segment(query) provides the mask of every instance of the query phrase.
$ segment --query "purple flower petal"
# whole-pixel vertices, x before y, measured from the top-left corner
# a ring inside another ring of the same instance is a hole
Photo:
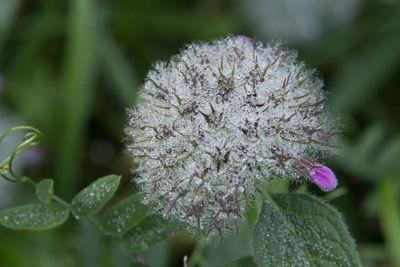
[[[309,170],[309,175],[311,179],[321,190],[326,191],[330,191],[336,188],[337,184],[337,180],[334,173],[333,173],[331,169],[327,167],[317,163],[314,163],[314,167]]]

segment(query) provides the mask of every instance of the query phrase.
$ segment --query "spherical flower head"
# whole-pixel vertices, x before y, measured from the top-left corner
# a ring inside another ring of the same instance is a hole
[[[330,137],[336,132],[336,119],[324,110],[325,95],[320,79],[302,63],[296,61],[296,53],[285,49],[279,43],[267,44],[257,43],[244,36],[231,37],[209,43],[191,44],[168,62],[158,62],[149,73],[140,94],[143,100],[135,109],[129,110],[130,120],[126,131],[130,142],[128,149],[137,165],[135,180],[144,195],[144,201],[154,206],[156,212],[168,218],[176,219],[186,224],[190,232],[208,234],[212,232],[223,233],[225,229],[234,227],[247,207],[249,197],[254,196],[256,183],[269,183],[275,177],[289,178],[300,182],[307,178],[312,181],[315,166],[314,161],[318,156],[335,152],[336,148],[331,145]]]

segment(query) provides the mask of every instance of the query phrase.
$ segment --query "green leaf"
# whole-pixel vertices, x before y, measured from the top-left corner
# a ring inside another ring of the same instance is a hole
[[[253,258],[254,257],[248,256],[243,258],[242,258],[228,263],[221,266],[222,267],[255,267],[258,266],[254,263]]]
[[[277,194],[270,197],[266,197],[260,217],[254,232],[254,237],[255,259],[256,263],[262,266],[361,266],[356,250],[355,244],[353,240],[350,236],[341,216],[335,209],[315,198],[304,194]]]
[[[68,208],[67,208],[55,203],[36,203],[12,208],[0,211],[0,224],[8,228],[18,230],[43,230],[50,229],[62,224],[67,220],[69,216],[69,212]]]
[[[251,198],[249,201],[248,209],[247,210],[245,214],[245,215],[250,227],[253,229],[256,225],[258,220],[259,215],[261,211],[263,200],[261,195],[259,194],[255,194],[254,198]]]
[[[51,179],[42,179],[36,186],[36,195],[39,200],[46,203],[50,203],[54,194],[54,181]]]
[[[118,188],[120,181],[120,176],[113,175],[109,175],[99,179],[95,181],[74,197],[71,204],[71,209],[73,213],[76,217],[87,217],[96,213],[109,201],[114,194]]]
[[[107,234],[121,236],[141,222],[147,216],[148,210],[147,206],[141,203],[141,196],[138,194],[134,194],[119,202],[108,210],[101,218],[100,221],[102,230]]]
[[[121,241],[122,247],[130,251],[138,252],[147,250],[148,248],[169,237],[174,231],[171,226],[169,222],[164,219],[159,215],[154,215],[148,217],[143,221],[135,228],[130,231],[124,235]]]

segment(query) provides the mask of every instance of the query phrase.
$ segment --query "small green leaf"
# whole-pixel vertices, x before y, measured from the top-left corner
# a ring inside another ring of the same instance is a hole
[[[147,250],[151,246],[156,244],[167,238],[174,232],[171,228],[170,223],[164,219],[159,215],[154,215],[149,217],[148,217],[143,221],[135,228],[126,233],[123,237],[121,241],[122,247],[130,251],[138,252]]]
[[[253,229],[256,225],[258,220],[259,215],[261,211],[263,200],[261,195],[259,194],[255,194],[254,198],[251,198],[249,201],[248,209],[247,210],[245,214],[245,215],[250,227]]]
[[[113,175],[109,175],[99,179],[94,182],[87,187],[74,197],[71,204],[71,209],[73,213],[76,217],[87,217],[98,212],[111,198],[114,194],[118,188],[120,181],[120,176]]]
[[[53,228],[64,223],[68,219],[69,215],[69,209],[55,203],[35,203],[22,206],[11,208],[4,210],[0,211],[0,224],[8,228],[18,230],[44,230],[48,229]]]
[[[361,266],[356,250],[355,244],[353,240],[350,236],[341,216],[335,209],[315,198],[304,194],[290,193],[292,194],[277,194],[267,198],[263,206],[260,217],[254,232],[254,237],[255,259],[256,263],[262,266]]]
[[[254,257],[248,256],[243,258],[242,258],[228,263],[221,266],[222,267],[255,267],[258,266],[254,263],[253,258]]]
[[[119,202],[108,210],[101,218],[100,221],[102,230],[107,234],[121,236],[141,222],[147,216],[148,210],[147,206],[141,203],[141,196],[138,194],[134,194]]]
[[[51,179],[42,179],[36,186],[36,195],[39,200],[46,203],[50,203],[54,194],[54,181]]]

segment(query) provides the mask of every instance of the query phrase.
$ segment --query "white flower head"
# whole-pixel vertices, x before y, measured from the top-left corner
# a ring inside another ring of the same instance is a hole
[[[129,112],[130,120],[126,132],[130,142],[128,149],[138,167],[135,171],[137,175],[136,182],[145,196],[145,202],[152,204],[157,212],[168,218],[173,218],[187,224],[190,232],[208,234],[214,230],[221,232],[235,224],[247,207],[248,197],[254,195],[256,182],[270,182],[273,177],[286,177],[299,181],[314,167],[313,160],[318,154],[336,152],[329,139],[335,131],[336,119],[326,112],[323,105],[326,97],[322,89],[323,81],[302,63],[296,61],[296,53],[285,49],[279,44],[264,44],[255,42],[243,36],[232,36],[210,43],[191,44],[168,62],[158,62],[148,74],[141,92],[142,102]]]

